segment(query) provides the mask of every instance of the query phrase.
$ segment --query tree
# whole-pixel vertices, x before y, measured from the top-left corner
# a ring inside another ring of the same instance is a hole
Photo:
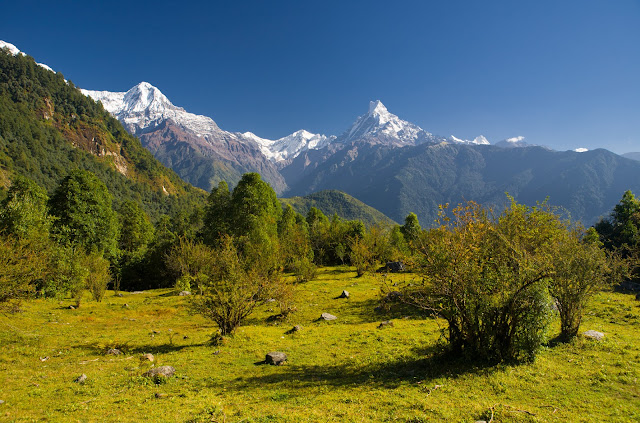
[[[221,181],[216,188],[213,188],[207,200],[207,204],[203,221],[203,227],[201,233],[204,242],[210,245],[215,245],[224,234],[229,234],[232,217],[230,208],[231,196],[227,183],[225,181]]]
[[[570,230],[564,231],[558,239],[554,246],[554,274],[549,283],[549,291],[556,301],[561,321],[561,331],[560,338],[566,340],[577,336],[583,312],[587,302],[597,290],[612,278],[617,279],[615,256],[609,256],[600,246],[599,240],[594,239],[592,232],[583,237],[584,229],[579,226]]]
[[[614,208],[608,219],[603,219],[594,226],[604,242],[605,246],[610,249],[615,248],[620,249],[624,249],[626,253],[631,254],[640,250],[640,200],[636,198],[632,192],[628,190],[623,195],[620,201]]]
[[[54,225],[54,231],[62,242],[79,245],[88,250],[104,251],[108,258],[116,257],[118,228],[118,224],[116,215],[112,208],[112,198],[106,186],[100,179],[90,172],[83,170],[74,170],[62,181],[55,191],[50,201],[51,212],[56,218]]]
[[[16,176],[8,192],[7,196],[0,205],[0,231],[4,233],[16,236],[21,238],[36,239],[45,239],[49,236],[49,232],[51,225],[51,219],[48,214],[47,203],[48,197],[43,189],[30,179],[20,176]]]
[[[118,212],[120,220],[119,249],[132,253],[136,251],[145,249],[149,243],[153,240],[154,234],[154,229],[147,215],[137,203],[128,199],[120,205]]]
[[[400,226],[400,230],[404,236],[404,240],[411,245],[417,240],[422,230],[419,223],[417,215],[414,213],[410,213],[405,219],[404,225]]]
[[[32,241],[10,237],[0,237],[0,310],[15,310],[22,299],[26,298],[35,291],[36,282],[46,276],[47,266],[47,259]]]

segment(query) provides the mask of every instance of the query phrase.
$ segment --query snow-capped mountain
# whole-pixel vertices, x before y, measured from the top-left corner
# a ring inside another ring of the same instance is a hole
[[[449,141],[455,143],[467,144],[476,145],[490,145],[490,143],[487,139],[487,138],[482,135],[481,135],[477,137],[472,140],[465,140],[458,138],[453,135],[451,135],[446,139]]]
[[[339,137],[339,141],[343,143],[347,143],[359,140],[367,140],[400,147],[408,145],[415,145],[426,142],[435,142],[438,138],[416,125],[403,120],[388,111],[380,100],[370,101],[368,113],[358,117],[352,126],[343,134]]]
[[[517,136],[515,137],[508,138],[506,139],[498,142],[494,145],[504,148],[512,148],[523,147],[534,146],[524,141],[525,137],[523,136]]]
[[[335,136],[327,136],[319,134],[314,134],[304,130],[299,130],[285,137],[275,140],[264,139],[250,132],[241,133],[242,136],[255,142],[259,145],[264,155],[271,160],[277,162],[283,162],[294,158],[304,151],[309,150],[317,150],[325,147],[335,139]]]
[[[126,92],[93,91],[81,89],[84,94],[103,104],[104,108],[122,122],[128,131],[137,134],[143,132],[149,128],[155,127],[167,120],[171,120],[175,125],[200,137],[209,138],[218,134],[222,131],[215,122],[209,117],[186,112],[184,108],[173,105],[169,99],[157,88],[147,82],[141,82]]]

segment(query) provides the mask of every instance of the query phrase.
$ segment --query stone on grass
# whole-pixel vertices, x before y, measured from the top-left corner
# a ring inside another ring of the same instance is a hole
[[[350,293],[348,291],[344,290],[343,290],[341,294],[338,298],[347,298],[347,300],[350,296]]]
[[[287,330],[286,334],[292,334],[298,332],[302,329],[302,326],[300,325],[296,325],[288,331]]]
[[[124,295],[122,293],[118,293],[117,295],[116,293],[116,297],[118,297],[122,298]]]
[[[165,393],[155,393],[155,398],[166,398],[168,395]]]
[[[337,317],[331,314],[327,313],[322,313],[320,319],[321,320],[329,321],[336,320],[337,318]]]
[[[175,373],[175,368],[171,366],[162,366],[156,367],[151,369],[142,375],[148,377],[155,379],[172,377]]]
[[[284,364],[285,361],[287,361],[287,356],[285,353],[281,352],[274,351],[267,354],[266,355],[265,362],[266,364],[275,365],[280,365]]]
[[[187,296],[191,295],[191,292],[189,291],[182,291],[177,295],[182,296]]]
[[[82,374],[74,380],[75,383],[84,384],[87,379],[87,378],[86,374]]]
[[[383,329],[385,328],[394,326],[392,321],[388,320],[390,321],[382,321],[378,327],[378,329]]]
[[[598,340],[598,341],[604,338],[605,334],[604,333],[593,330],[588,330],[583,333],[583,336],[593,339]]]
[[[116,348],[111,348],[107,350],[106,354],[109,355],[120,355],[122,354],[121,350],[120,350]]]
[[[154,361],[154,357],[153,354],[147,353],[145,354],[143,354],[140,358],[141,361],[147,361],[152,362]]]
[[[0,400],[0,405],[5,403],[5,401],[4,400]]]
[[[71,304],[68,308],[72,310],[76,309],[74,308],[77,308],[72,305]]]

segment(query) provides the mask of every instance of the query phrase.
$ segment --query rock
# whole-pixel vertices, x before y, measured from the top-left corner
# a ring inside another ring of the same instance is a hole
[[[395,262],[388,262],[377,270],[378,273],[387,271],[393,273],[405,271],[405,266],[403,262],[402,261],[399,261]]]
[[[187,296],[191,295],[191,292],[189,291],[182,291],[177,295],[182,296]]]
[[[162,378],[167,378],[172,377],[175,373],[175,368],[171,366],[162,366],[156,367],[151,369],[142,375],[148,377],[155,379]]]
[[[166,398],[168,395],[165,393],[155,393],[155,398]]]
[[[271,303],[276,301],[274,298],[270,298],[266,300],[267,303]]]
[[[287,330],[286,334],[292,334],[298,332],[302,329],[302,326],[300,325],[296,325],[288,331]]]
[[[108,355],[121,355],[122,353],[119,349],[115,348],[110,348],[112,349],[108,349],[106,353]]]
[[[87,378],[86,374],[82,374],[74,380],[75,383],[84,384],[87,379]]]
[[[152,362],[154,361],[154,357],[153,354],[147,353],[145,354],[143,354],[140,358],[141,361],[147,361]]]
[[[583,333],[583,337],[584,336],[588,338],[598,340],[598,341],[603,339],[605,335],[604,333],[593,330],[588,330]]]
[[[115,296],[118,297],[122,298],[124,295],[121,293],[119,293]]]
[[[184,336],[183,337],[184,340],[186,340],[190,338],[186,335]]]
[[[392,291],[388,293],[387,293],[385,297],[382,299],[385,301],[395,301],[399,300],[402,296],[402,293],[398,291]]]
[[[129,306],[126,302],[125,305],[124,303],[122,307],[125,308],[129,308]]]
[[[72,305],[71,304],[68,308],[72,310],[76,309],[74,308],[77,308]]]
[[[4,400],[0,400],[0,405],[5,403],[5,401]]]
[[[329,321],[336,320],[337,318],[337,317],[331,314],[327,313],[322,313],[320,319],[318,320],[322,320]]]
[[[160,331],[152,330],[152,333],[155,334],[160,334]]]
[[[287,356],[285,353],[281,352],[269,352],[271,353],[266,354],[265,362],[266,364],[275,365],[282,365],[286,360],[287,362]]]
[[[338,298],[348,298],[350,297],[350,293],[348,291],[344,290],[343,290],[341,294]]]
[[[392,327],[394,326],[393,322],[389,320],[390,321],[385,321],[381,322],[379,326],[376,328],[380,329],[383,329],[387,327]]]
[[[131,292],[131,294],[141,294],[145,292],[143,291],[135,291]]]

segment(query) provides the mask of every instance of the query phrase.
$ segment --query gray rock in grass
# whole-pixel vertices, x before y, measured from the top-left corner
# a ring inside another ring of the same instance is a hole
[[[337,317],[331,314],[327,313],[322,313],[320,319],[321,320],[329,321],[336,320],[337,318]]]
[[[86,374],[82,374],[74,380],[74,382],[80,384],[84,384],[86,382],[87,378]]]
[[[162,378],[167,378],[172,377],[175,373],[175,368],[171,366],[162,366],[156,367],[151,369],[142,375],[148,377],[155,379]]]
[[[266,364],[275,365],[280,365],[285,364],[283,363],[287,361],[287,356],[286,354],[282,352],[281,352],[276,351],[266,354],[265,361]]]
[[[583,333],[583,336],[585,336],[585,337],[596,340],[602,340],[605,336],[605,334],[604,333],[593,330],[588,330]]]

